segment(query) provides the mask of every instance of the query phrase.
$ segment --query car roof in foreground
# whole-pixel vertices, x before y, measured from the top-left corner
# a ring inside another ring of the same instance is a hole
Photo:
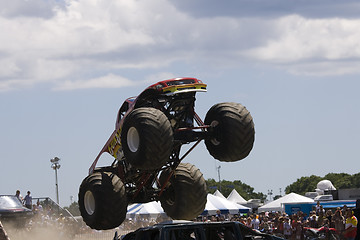
[[[5,212],[25,212],[32,213],[32,210],[25,207],[18,198],[14,195],[0,195],[0,211]]]
[[[242,224],[239,222],[234,221],[214,222],[196,222],[184,220],[170,220],[172,221],[167,221],[156,224],[155,225],[141,228],[137,229],[140,231],[151,229],[171,228],[172,227],[191,226],[200,226],[219,225],[227,225]]]
[[[13,195],[0,195],[0,210],[13,209],[21,209],[25,208],[17,197]]]
[[[140,228],[135,231],[131,232],[126,235],[123,235],[121,239],[130,239],[138,233],[145,231],[159,231],[162,229],[180,228],[184,228],[184,229],[193,227],[206,228],[213,228],[222,227],[237,226],[239,227],[242,235],[262,236],[269,240],[284,240],[283,238],[272,235],[266,233],[262,233],[254,230],[237,221],[210,222],[196,222],[181,220],[174,220],[172,221],[168,221],[156,224],[151,226]]]

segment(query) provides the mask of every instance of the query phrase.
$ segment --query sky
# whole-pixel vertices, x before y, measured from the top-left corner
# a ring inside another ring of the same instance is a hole
[[[254,119],[256,135],[253,149],[248,157],[238,162],[224,163],[213,159],[202,142],[184,161],[197,165],[205,177],[224,180],[239,180],[253,187],[255,192],[268,193],[271,189],[274,195],[284,194],[285,187],[304,176],[317,175],[322,177],[330,172],[354,174],[359,172],[360,104],[360,5],[359,1],[311,0],[231,0],[224,2],[212,0],[128,0],[124,1],[102,0],[0,0],[0,149],[0,194],[14,194],[18,188],[24,196],[29,189],[34,197],[50,197],[56,200],[55,173],[49,160],[59,156],[61,166],[58,173],[60,206],[66,206],[77,200],[79,186],[88,173],[88,169],[113,131],[118,109],[126,98],[137,95],[154,82],[176,77],[196,77],[208,85],[208,93],[197,93],[196,111],[202,119],[213,104],[221,102],[238,102],[247,107]],[[98,166],[111,165],[112,158],[104,153]]]

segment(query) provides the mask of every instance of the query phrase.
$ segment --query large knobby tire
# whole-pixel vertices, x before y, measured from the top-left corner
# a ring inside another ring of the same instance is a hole
[[[136,168],[144,170],[153,170],[161,167],[168,161],[173,149],[173,133],[171,125],[165,114],[159,110],[154,108],[139,108],[132,111],[125,119],[121,134],[121,141],[125,157],[128,163],[129,163]]]
[[[79,188],[78,201],[81,215],[85,223],[91,228],[99,230],[105,230],[114,228],[120,225],[126,219],[127,205],[127,201],[125,189],[123,182],[121,181],[119,177],[112,173],[106,172],[95,172],[85,178]]]
[[[205,180],[200,170],[190,163],[180,163],[171,177],[165,189],[160,198],[161,205],[167,215],[173,219],[190,220],[194,219],[204,211],[207,200],[207,189]],[[160,174],[160,183],[164,184],[168,178],[171,171],[171,169],[167,169]]]
[[[253,120],[249,112],[242,104],[228,102],[226,103],[220,103],[216,104],[208,111],[204,121],[206,125],[211,125],[212,127],[209,131],[210,137],[205,140],[205,144],[210,154],[216,159],[227,162],[234,162],[243,159],[248,156],[253,147],[255,136],[255,130]]]

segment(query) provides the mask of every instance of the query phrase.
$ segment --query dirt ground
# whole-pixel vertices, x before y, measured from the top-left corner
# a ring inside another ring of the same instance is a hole
[[[61,232],[56,229],[43,227],[38,227],[35,229],[31,229],[15,227],[10,224],[4,224],[4,228],[10,240],[22,240],[26,239],[47,240],[65,240],[74,239],[70,236],[65,234],[61,230]],[[2,240],[1,237],[0,240]]]

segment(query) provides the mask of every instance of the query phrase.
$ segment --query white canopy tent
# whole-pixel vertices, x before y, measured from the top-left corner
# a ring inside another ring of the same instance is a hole
[[[278,199],[268,203],[258,208],[258,212],[263,212],[280,211],[284,212],[284,203],[301,203],[314,202],[314,200],[310,198],[294,193],[290,193]]]
[[[204,211],[202,215],[215,215],[216,213],[219,209],[219,208],[214,205],[214,202],[213,204],[210,200],[209,202],[209,197],[207,197],[207,201]],[[208,196],[210,195],[212,194],[208,194]]]
[[[205,208],[209,213],[207,214],[211,215],[215,214],[214,213],[208,210],[207,207],[211,206],[215,208],[216,209],[215,212],[216,214],[216,210],[220,210],[223,213],[237,214],[242,213],[246,213],[250,211],[250,208],[246,207],[236,203],[230,201],[225,198],[220,197],[210,194],[208,194],[207,197],[207,203]]]
[[[213,195],[219,197],[226,199],[224,195],[218,190],[216,190]]]
[[[232,202],[234,202],[238,204],[246,204],[247,202],[234,188],[226,199]]]
[[[207,202],[204,210],[203,215],[215,215],[218,210],[219,210],[223,213],[237,214],[242,213],[246,213],[250,211],[250,208],[241,205],[230,201],[225,198],[212,195],[213,194],[207,194]],[[145,217],[156,218],[160,215],[167,216],[161,206],[160,202],[153,201],[146,203],[136,203],[129,205],[127,209],[127,213],[126,218],[136,218],[140,216]]]
[[[129,205],[127,209],[127,213],[126,217],[129,218],[134,218],[140,216],[146,216],[152,218],[156,218],[160,215],[166,215],[166,214],[162,208],[160,202],[153,201],[151,202],[146,203],[140,204],[142,203],[136,203]]]

